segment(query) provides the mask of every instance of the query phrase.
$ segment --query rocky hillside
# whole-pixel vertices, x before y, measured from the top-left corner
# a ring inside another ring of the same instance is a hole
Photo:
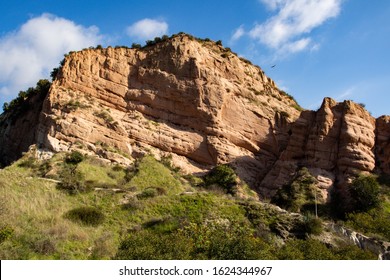
[[[235,167],[237,174],[263,196],[271,196],[283,185],[287,183],[302,166],[308,167],[311,174],[316,178],[326,200],[329,190],[336,185],[342,185],[360,173],[376,171],[390,173],[390,126],[388,116],[376,120],[362,107],[350,101],[338,103],[327,97],[318,111],[303,111],[291,96],[278,89],[274,82],[258,67],[239,57],[230,50],[210,40],[198,40],[184,33],[162,40],[151,42],[142,48],[125,48],[89,49],[68,54],[44,101],[31,104],[29,113],[10,120],[9,114],[3,114],[0,126],[0,153],[5,164],[17,159],[31,144],[36,144],[40,149],[57,152],[79,149],[90,154],[96,154],[110,161],[128,164],[141,155],[152,153],[157,157],[171,155],[174,164],[186,172],[195,173],[202,172],[218,164],[228,163]]]

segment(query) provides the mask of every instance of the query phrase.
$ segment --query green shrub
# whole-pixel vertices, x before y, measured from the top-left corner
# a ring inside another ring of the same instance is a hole
[[[162,42],[162,39],[159,37],[155,37],[154,40],[155,44],[156,43]]]
[[[53,68],[53,69],[50,74],[50,76],[52,80],[53,81],[54,81],[60,71],[62,67],[65,63],[65,58],[60,62],[60,66],[58,67]],[[66,55],[65,56],[66,58]]]
[[[99,112],[95,112],[94,114],[95,116],[100,118],[104,120],[107,125],[109,125],[113,123],[114,122],[114,118],[109,114],[109,112],[103,110]]]
[[[73,112],[80,108],[81,109],[89,107],[87,106],[89,105],[84,105],[79,102],[81,101],[75,100],[77,101],[71,100],[69,102],[65,104],[64,108],[69,112]]]
[[[99,210],[93,207],[83,206],[85,207],[74,208],[76,209],[71,210],[65,214],[66,218],[75,222],[79,222],[84,225],[89,226],[97,226],[103,223],[105,217],[103,213]]]
[[[278,252],[278,258],[282,260],[332,260],[336,259],[336,257],[331,250],[326,247],[326,245],[317,240],[311,239],[303,240],[293,239],[286,242],[285,246],[282,247]]]
[[[276,252],[278,259],[284,260],[370,260],[368,259],[374,260],[378,258],[372,253],[368,251],[363,250],[354,245],[349,245],[341,244],[335,247],[328,247],[324,244],[319,241],[314,239],[300,240],[295,239],[291,239],[280,249]]]
[[[304,217],[304,227],[305,231],[307,234],[316,235],[320,235],[322,232],[323,231],[322,222],[320,218],[310,215]]]
[[[211,187],[213,185],[217,185],[223,188],[226,192],[230,194],[234,194],[235,192],[235,188],[237,180],[237,177],[233,169],[227,165],[219,165],[214,168],[207,174],[204,177],[205,186],[207,187]]]
[[[267,245],[262,239],[254,237],[252,231],[248,228],[244,226],[240,226],[236,227],[234,226],[226,230],[217,230],[210,236],[209,245],[207,252],[207,259],[226,260],[243,260],[266,259],[272,259],[274,258]]]
[[[251,229],[242,224],[236,224],[228,225],[216,223],[198,225],[200,224],[191,223],[180,229],[176,230],[177,223],[170,219],[155,219],[148,223],[148,229],[131,233],[120,245],[116,258],[119,259],[146,259],[150,260],[159,259],[217,259],[221,260],[228,259],[273,259],[274,257],[269,246],[262,239],[254,237]]]
[[[295,212],[301,212],[302,209],[308,210],[308,206],[313,206],[313,212],[314,210],[315,198],[321,195],[316,195],[319,189],[316,187],[317,179],[310,174],[307,168],[302,168],[297,174],[293,180],[290,185],[285,185],[279,189],[272,199],[271,202],[276,204],[281,207],[287,210]]]
[[[31,97],[39,95],[44,96],[46,96],[50,88],[51,84],[48,80],[44,79],[40,79],[37,83],[35,88],[31,87],[29,88],[25,91],[20,91],[17,98],[13,99],[10,103],[4,103],[3,108],[4,112],[9,112],[11,111],[17,115],[22,113],[28,110],[29,108],[28,101]]]
[[[32,245],[32,248],[36,253],[44,255],[52,255],[56,250],[56,245],[54,241],[47,238],[43,238],[43,239],[36,240]]]
[[[154,188],[147,188],[137,195],[137,198],[140,199],[144,199],[156,197],[158,194],[157,190]]]
[[[153,40],[148,40],[144,43],[146,43],[146,46],[152,46],[156,44],[157,43]]]
[[[346,224],[351,227],[365,234],[370,235],[378,235],[390,242],[390,213],[387,213],[384,209],[380,208],[375,208],[377,209],[372,209],[367,212],[351,213],[347,214],[347,219]]]
[[[192,174],[186,174],[182,176],[182,177],[188,181],[192,187],[199,187],[203,185],[204,185],[204,183],[203,179]]]
[[[66,156],[65,161],[68,164],[76,165],[83,161],[85,156],[78,151],[73,151],[68,155]]]
[[[332,250],[338,260],[376,260],[379,258],[375,254],[367,250],[360,249],[358,246],[354,245],[341,245],[334,248],[332,248]]]
[[[142,225],[145,228],[150,229],[156,232],[163,233],[172,233],[178,229],[179,227],[179,221],[176,219],[169,217],[166,217],[162,218],[153,218],[148,221]]]
[[[122,209],[131,211],[142,210],[143,208],[143,204],[135,197],[131,197],[126,203],[122,205]]]
[[[191,244],[185,236],[176,233],[164,234],[148,230],[143,230],[141,231],[131,233],[120,245],[117,253],[114,259],[139,260],[181,260],[190,259],[190,250],[192,249]]]
[[[135,43],[133,43],[131,47],[131,48],[136,49],[140,49],[142,47],[141,44]]]
[[[14,230],[10,227],[8,226],[4,226],[0,228],[0,244],[2,243],[13,235]]]
[[[375,178],[371,176],[359,176],[358,178],[354,179],[352,183],[349,188],[349,193],[352,199],[352,203],[350,212],[364,212],[369,210],[378,206],[380,202],[380,186]]]
[[[5,112],[7,111],[9,107],[9,103],[8,102],[4,102],[3,105],[2,110],[3,108],[4,113]]]
[[[196,259],[215,259],[219,260],[228,259],[240,259],[244,260],[255,259],[273,259],[274,257],[270,250],[270,247],[260,238],[254,236],[254,231],[244,223],[227,223],[221,220],[215,220],[217,221],[212,221],[207,224],[199,224],[191,223],[180,230],[180,233],[189,238],[193,247],[191,253],[191,258]]]
[[[28,168],[35,168],[37,167],[37,163],[35,158],[33,156],[29,156],[29,157],[25,159],[19,163],[18,164],[19,167]]]
[[[83,174],[76,169],[76,167],[68,165],[64,165],[62,169],[59,174],[60,183],[58,183],[58,188],[62,190],[66,191],[70,194],[75,194],[81,192],[85,192],[89,190],[85,184],[85,179]]]

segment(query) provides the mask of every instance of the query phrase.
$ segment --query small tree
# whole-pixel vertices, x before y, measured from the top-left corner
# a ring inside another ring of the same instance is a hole
[[[359,176],[358,178],[354,179],[352,183],[349,187],[349,193],[351,197],[352,203],[352,207],[351,212],[364,212],[369,210],[379,205],[380,199],[379,194],[380,196],[380,186],[375,178],[371,176]]]
[[[7,111],[9,107],[9,103],[6,102],[4,103],[2,108],[5,113]]]
[[[84,160],[84,156],[78,151],[73,151],[65,158],[65,162],[72,165],[76,165]]]
[[[142,47],[141,44],[135,43],[133,43],[131,47],[131,48],[136,49],[140,49]]]
[[[53,81],[54,81],[58,74],[60,70],[60,68],[58,67],[55,68],[54,67],[50,74],[50,76],[52,80]]]
[[[236,185],[236,181],[237,177],[233,169],[227,165],[219,165],[214,168],[204,177],[204,181],[206,186],[210,186],[215,184],[218,185],[223,188],[226,192],[230,194],[234,194],[234,188]]]

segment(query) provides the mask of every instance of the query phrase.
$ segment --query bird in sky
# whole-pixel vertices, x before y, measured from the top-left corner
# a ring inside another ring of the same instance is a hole
[[[272,65],[271,68],[273,68],[277,65]]]

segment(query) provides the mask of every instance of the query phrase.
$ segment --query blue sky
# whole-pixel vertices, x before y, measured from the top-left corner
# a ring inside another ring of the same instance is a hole
[[[48,78],[50,72],[59,62],[67,52],[99,44],[105,46],[130,45],[134,42],[143,43],[147,40],[165,34],[169,35],[183,31],[198,37],[222,40],[224,45],[258,65],[283,89],[294,96],[303,108],[317,109],[326,95],[339,100],[349,99],[366,104],[366,108],[376,117],[390,113],[390,0],[247,0],[181,1],[177,0],[107,1],[70,0],[64,1],[44,0],[26,1],[18,0],[10,1],[0,0],[2,15],[0,22],[0,105],[16,96],[19,91],[34,85],[39,78]]]

